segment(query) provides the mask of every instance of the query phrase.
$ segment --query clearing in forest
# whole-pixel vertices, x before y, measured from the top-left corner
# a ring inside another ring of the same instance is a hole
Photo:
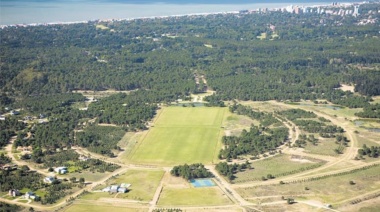
[[[174,165],[186,163],[199,163],[210,164],[217,161],[217,154],[221,146],[222,124],[224,118],[224,114],[227,113],[228,108],[198,107],[168,107],[163,109],[153,126],[146,135],[139,142],[132,153],[130,158],[133,163],[151,164],[160,165]]]

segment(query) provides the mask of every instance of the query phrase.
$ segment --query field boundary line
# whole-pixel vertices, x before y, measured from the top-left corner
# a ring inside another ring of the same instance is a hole
[[[216,142],[215,143],[213,159],[212,160],[212,164],[214,164],[214,160],[218,161],[216,160],[218,160],[217,154],[218,156],[218,151],[221,151],[218,149],[221,149],[223,144],[222,143],[222,139],[224,132],[225,131],[220,128],[223,126],[223,123],[226,117],[225,118],[226,114],[226,109],[223,108],[222,110],[222,114],[221,117],[222,117],[220,122],[220,126],[218,127],[219,131],[218,141]]]

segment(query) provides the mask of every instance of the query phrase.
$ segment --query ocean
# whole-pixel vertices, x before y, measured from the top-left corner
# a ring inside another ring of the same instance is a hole
[[[281,8],[290,5],[298,5],[302,6],[321,5],[331,4],[331,1],[321,0],[314,0],[310,1],[304,0],[288,0],[284,1],[274,0],[270,1],[258,0],[186,0],[91,0],[4,0],[0,0],[0,25],[43,23],[75,22],[88,20],[123,19],[164,16],[192,14],[199,14],[223,12],[258,9],[259,8]],[[333,1],[336,2],[355,2],[347,0],[345,1]]]

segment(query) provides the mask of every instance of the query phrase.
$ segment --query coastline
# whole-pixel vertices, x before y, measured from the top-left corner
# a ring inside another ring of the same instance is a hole
[[[77,24],[93,22],[101,22],[124,21],[128,21],[146,19],[160,19],[177,17],[196,16],[204,16],[220,14],[238,14],[241,10],[246,10],[250,12],[259,12],[263,9],[266,9],[267,12],[282,10],[287,7],[292,6],[292,3],[284,3],[267,3],[263,4],[259,3],[238,5],[243,9],[239,10],[226,10],[226,5],[218,5],[220,9],[217,8],[213,9],[216,12],[185,12],[176,14],[160,15],[135,16],[129,17],[126,14],[125,17],[116,17],[117,15],[113,18],[102,18],[100,14],[98,18],[90,18],[86,20],[80,19],[75,20],[71,21],[53,21],[25,23],[0,24],[0,30],[9,27],[21,27],[51,25],[60,25]],[[295,5],[301,8],[307,7],[311,8],[315,8],[320,7],[322,8],[331,6],[331,2],[312,2],[308,3],[306,2]],[[155,4],[149,6],[163,6],[169,8],[174,7],[178,7],[178,5],[176,6],[168,4]],[[339,3],[340,6],[359,4],[359,2],[355,3]],[[193,9],[200,6],[198,5],[193,5]],[[4,8],[1,9],[4,10]]]

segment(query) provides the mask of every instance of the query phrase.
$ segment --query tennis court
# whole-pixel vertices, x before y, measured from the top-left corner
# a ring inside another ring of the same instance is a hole
[[[215,186],[215,184],[212,179],[206,178],[208,179],[194,179],[189,182],[196,188],[201,187],[210,187]]]

